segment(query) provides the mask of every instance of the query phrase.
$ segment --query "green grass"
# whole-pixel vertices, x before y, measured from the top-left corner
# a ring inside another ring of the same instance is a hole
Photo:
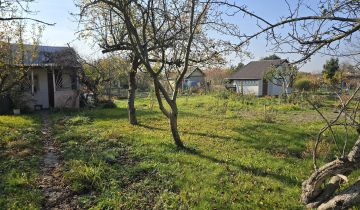
[[[58,113],[52,117],[56,123],[57,138],[61,141],[64,152],[65,164],[64,170],[65,180],[79,196],[78,202],[82,208],[125,209],[159,208],[170,209],[258,209],[272,209],[276,208],[289,209],[303,209],[299,199],[302,181],[311,173],[312,167],[310,149],[317,132],[323,124],[315,111],[296,105],[284,105],[273,99],[252,99],[245,101],[207,96],[179,98],[179,130],[187,149],[181,151],[175,147],[169,131],[168,122],[158,109],[150,110],[149,101],[143,98],[136,101],[140,126],[132,126],[127,123],[126,101],[118,101],[118,109],[99,109],[65,114],[70,116],[68,122],[83,121],[83,123],[64,123],[63,117],[64,113]],[[272,123],[268,123],[264,118],[264,104],[268,105],[273,116]],[[329,148],[323,158],[330,160],[335,157]],[[331,116],[331,112],[326,113]]]
[[[237,97],[225,99],[217,96],[192,96],[179,98],[179,132],[187,148],[182,150],[176,148],[171,137],[167,119],[163,115],[155,106],[152,110],[148,99],[137,99],[136,104],[140,126],[130,126],[127,120],[126,101],[117,101],[117,108],[84,110],[77,112],[58,112],[53,114],[55,137],[60,144],[64,162],[62,170],[64,182],[69,185],[76,195],[76,201],[81,208],[88,209],[267,209],[304,209],[299,200],[302,181],[307,178],[312,171],[311,150],[316,135],[323,124],[322,119],[312,110],[302,104],[282,104],[276,99],[250,97],[245,100]],[[320,163],[334,159],[334,147],[328,134],[325,134],[325,142],[320,149],[321,156]],[[18,127],[20,133],[26,132],[28,126],[33,128],[37,127],[37,118],[32,120],[33,116],[23,117],[25,127]],[[322,108],[327,116],[334,116],[332,105],[327,105]],[[20,177],[6,184],[25,182]],[[26,204],[20,195],[11,196]],[[349,137],[353,142],[356,136],[352,130]],[[36,177],[35,169],[31,169],[34,175],[29,177]],[[11,126],[7,125],[3,131],[9,130]],[[35,154],[34,167],[38,164]],[[42,198],[40,194],[34,204]],[[35,190],[30,195],[36,195]]]
[[[41,148],[42,148],[39,136],[39,118],[35,116],[0,116],[0,209],[39,209],[41,205],[42,196],[41,192],[36,184],[36,180],[39,175],[39,166],[42,152]]]

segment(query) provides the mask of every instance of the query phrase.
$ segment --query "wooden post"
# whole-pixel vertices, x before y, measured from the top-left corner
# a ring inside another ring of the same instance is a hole
[[[34,73],[32,68],[31,73],[31,93],[33,97],[34,95],[34,90],[35,92],[34,83]]]
[[[55,101],[56,97],[56,83],[55,78],[56,80],[55,75],[55,70],[56,69],[52,68],[52,74],[53,80],[53,84],[54,98],[54,107],[56,107],[56,99]]]

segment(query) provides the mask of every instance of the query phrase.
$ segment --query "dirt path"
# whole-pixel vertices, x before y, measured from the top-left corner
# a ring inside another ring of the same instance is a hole
[[[73,196],[71,191],[68,187],[63,184],[61,177],[62,175],[60,169],[61,163],[61,155],[60,151],[59,146],[55,141],[53,137],[52,126],[51,122],[49,118],[49,112],[42,112],[42,127],[41,131],[42,139],[44,146],[44,154],[41,167],[41,171],[42,175],[39,181],[39,185],[43,192],[45,198],[43,204],[43,209],[76,209],[76,207],[72,201]]]

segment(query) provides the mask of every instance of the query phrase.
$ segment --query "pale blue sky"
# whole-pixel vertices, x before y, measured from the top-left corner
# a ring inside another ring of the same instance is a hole
[[[85,56],[100,56],[100,51],[97,47],[93,48],[90,43],[76,40],[77,36],[75,33],[77,30],[77,24],[73,17],[70,14],[71,12],[76,13],[78,12],[72,0],[37,0],[31,7],[38,12],[36,17],[47,22],[56,23],[56,26],[49,26],[45,29],[42,40],[42,44],[47,45],[64,46],[69,43],[81,54]],[[281,15],[286,15],[287,12],[284,0],[242,0],[241,2],[247,5],[251,10],[272,21],[278,20]],[[248,49],[253,54],[253,58],[248,58],[242,61],[246,63],[252,60],[257,60],[262,57],[272,54],[269,47],[266,47],[266,42],[263,36],[257,39],[252,41]],[[317,71],[321,71],[324,63],[327,58],[320,55],[316,55],[305,65],[300,70],[310,72]],[[252,19],[246,18],[238,17],[239,20],[232,20],[234,21],[238,21],[241,27],[245,31],[253,31],[257,29]],[[229,59],[233,64],[240,62],[240,58],[233,57]],[[290,59],[294,58],[287,55],[280,55],[281,57]],[[311,2],[312,0],[307,0]]]

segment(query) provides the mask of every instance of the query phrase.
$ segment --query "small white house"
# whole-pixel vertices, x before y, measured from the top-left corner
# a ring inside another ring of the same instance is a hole
[[[282,94],[283,90],[281,86],[276,85],[271,82],[264,79],[265,72],[272,67],[278,68],[288,64],[288,61],[283,59],[278,59],[276,60],[267,60],[253,61],[243,67],[228,78],[230,82],[231,86],[235,88],[237,93],[242,94],[252,94],[256,96],[277,96]],[[287,90],[290,94],[291,89]]]
[[[28,74],[21,86],[21,89],[25,103],[32,109],[64,108],[79,108],[79,98],[80,92],[79,90],[78,71],[81,66],[77,61],[75,56],[75,52],[72,48],[64,47],[42,46],[38,46],[38,51],[35,58],[25,60],[25,68],[28,68]]]

